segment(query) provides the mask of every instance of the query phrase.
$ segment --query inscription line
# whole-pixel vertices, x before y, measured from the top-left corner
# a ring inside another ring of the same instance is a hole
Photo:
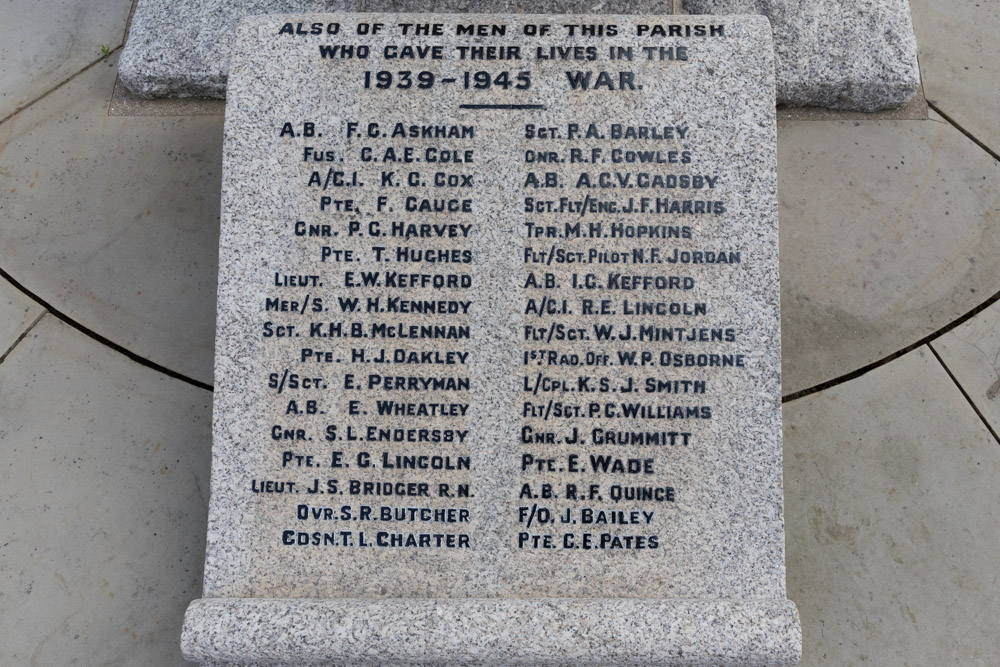
[[[529,110],[534,109],[545,110],[547,107],[541,104],[462,104],[458,106],[461,109],[487,109],[510,110],[521,110],[525,109]]]

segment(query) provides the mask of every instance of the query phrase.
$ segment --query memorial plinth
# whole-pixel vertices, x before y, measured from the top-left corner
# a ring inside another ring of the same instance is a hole
[[[207,663],[706,664],[795,664],[802,643],[796,609],[786,598],[783,542],[774,84],[769,23],[760,17],[341,14],[251,18],[240,24],[230,71],[225,128],[212,481],[204,593],[187,611],[182,643],[186,657]]]
[[[684,8],[695,14],[729,15],[756,14],[767,16],[771,24],[776,47],[776,96],[779,103],[795,106],[811,105],[855,111],[870,112],[903,106],[913,99],[920,87],[917,44],[913,29],[908,0],[850,0],[833,3],[822,0],[684,0]]]

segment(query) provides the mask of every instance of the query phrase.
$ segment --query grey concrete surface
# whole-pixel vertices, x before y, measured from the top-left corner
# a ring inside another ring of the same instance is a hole
[[[116,76],[114,57],[88,70],[0,126],[0,191],[8,194],[0,200],[0,267],[63,313],[130,350],[185,375],[211,384],[212,375],[222,127],[222,118],[108,118],[106,104]]]
[[[0,473],[0,611],[0,665],[182,665],[178,640],[186,603],[200,594],[209,480],[211,394],[137,364],[46,315],[0,366],[0,436],[4,461]]]
[[[925,346],[854,381],[785,405],[785,490],[789,597],[797,604],[803,620],[804,667],[856,665],[995,665],[1000,646],[994,620],[1000,616],[1000,580],[996,573],[995,555],[1000,546],[1000,448],[930,351]]]
[[[123,33],[132,0],[49,0],[45,2],[26,0],[7,0],[3,5],[0,26],[0,119],[4,119],[86,67],[103,57],[102,46],[112,51],[123,43]]]
[[[783,352],[783,393],[787,395],[845,375],[923,339],[969,311],[1000,290],[1000,264],[994,260],[1000,252],[1000,164],[952,126],[933,114],[930,121],[831,122],[827,123],[784,122],[779,124],[779,193],[780,209]]]
[[[1000,86],[997,82],[1000,65],[1000,3],[995,0],[954,0],[944,3],[933,0],[910,0],[914,29],[918,39],[918,53],[927,99],[995,152],[1000,154]]]
[[[43,312],[42,308],[7,281],[0,277],[0,358],[2,358],[18,339]]]
[[[996,432],[1000,433],[1000,303],[998,302],[930,344],[940,356],[945,365],[965,390],[969,398]]]

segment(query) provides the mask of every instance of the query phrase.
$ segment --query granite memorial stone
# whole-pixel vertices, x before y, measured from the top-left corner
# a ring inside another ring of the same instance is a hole
[[[772,21],[777,59],[777,99],[780,103],[868,111],[902,106],[913,98],[920,85],[916,46],[907,0],[808,0],[683,0],[684,7],[693,14],[763,14]],[[224,97],[234,30],[241,17],[262,14],[321,11],[481,11],[571,13],[608,11],[606,3],[590,0],[540,0],[536,2],[469,0],[394,0],[376,3],[369,0],[164,0],[138,0],[120,65],[120,77],[130,91],[142,97]],[[612,10],[619,13],[656,14],[673,13],[673,0],[633,0],[616,4]]]
[[[797,612],[785,593],[780,406],[775,116],[770,28],[765,18],[596,15],[327,14],[244,19],[235,35],[225,125],[212,483],[203,597],[187,611],[181,646],[189,659],[211,664],[311,664],[315,663],[785,665],[798,662],[801,638]]]
[[[694,14],[759,14],[767,16],[773,27],[776,56],[776,96],[778,102],[793,106],[813,105],[831,108],[868,112],[901,106],[912,100],[920,86],[917,47],[907,0],[683,0],[684,8]]]
[[[224,97],[235,28],[242,18],[255,15],[318,12],[431,12],[582,13],[607,11],[606,3],[600,0],[239,0],[138,0],[131,22],[128,40],[119,62],[120,77],[130,91],[142,97]],[[615,4],[614,12],[620,13],[673,14],[673,0],[625,0]]]

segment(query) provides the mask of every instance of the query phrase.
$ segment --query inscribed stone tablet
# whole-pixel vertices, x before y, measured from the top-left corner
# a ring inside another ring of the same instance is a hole
[[[134,94],[145,98],[168,97],[224,97],[235,28],[242,18],[262,14],[370,11],[395,12],[472,12],[487,11],[513,13],[540,12],[555,14],[601,12],[605,5],[601,0],[239,0],[137,0],[130,22],[128,38],[119,63],[120,78]],[[628,14],[667,14],[675,12],[673,0],[618,0],[613,11]]]
[[[798,659],[799,631],[794,606],[785,599],[781,468],[776,173],[772,58],[768,24],[763,18],[646,16],[432,15],[343,14],[250,18],[238,30],[226,112],[212,488],[204,596],[189,610],[183,646],[190,657],[205,660],[643,661],[665,664],[788,664]]]

